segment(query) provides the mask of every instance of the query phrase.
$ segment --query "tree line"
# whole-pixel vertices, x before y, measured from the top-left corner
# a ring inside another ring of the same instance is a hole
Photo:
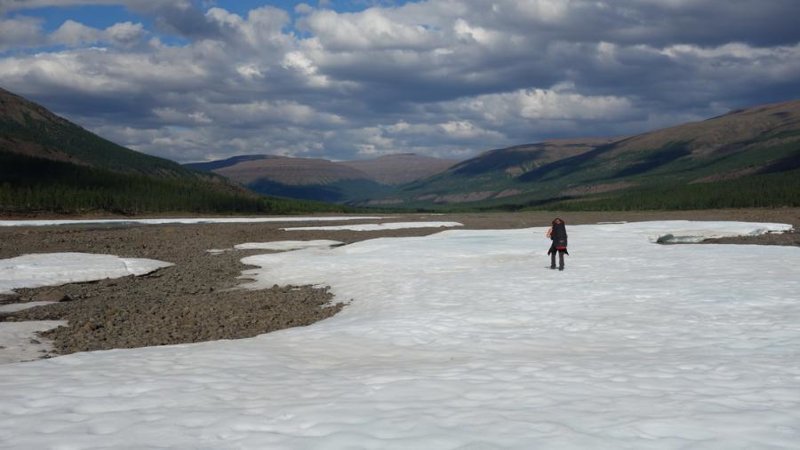
[[[132,173],[120,173],[79,165],[0,152],[0,213],[26,213],[49,212],[65,214],[77,214],[98,211],[127,215],[170,212],[280,214],[307,212],[341,212],[343,207],[296,200],[264,197],[249,194],[221,184],[216,186],[210,182],[190,176],[178,177],[155,177]]]
[[[757,175],[710,183],[699,183],[676,186],[672,185],[657,186],[630,190],[616,195],[608,194],[588,198],[560,201],[539,206],[534,209],[587,210],[680,210],[734,208],[787,207],[800,207],[800,171],[795,170],[787,172]]]

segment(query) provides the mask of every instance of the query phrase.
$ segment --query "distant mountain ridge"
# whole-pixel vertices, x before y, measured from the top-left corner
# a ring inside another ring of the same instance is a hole
[[[125,214],[156,212],[270,212],[343,211],[342,207],[274,198],[308,199],[362,206],[385,206],[409,209],[519,209],[523,208],[572,209],[665,209],[800,206],[800,100],[736,110],[714,118],[626,137],[554,140],[487,151],[462,162],[402,153],[364,161],[338,161],[265,155],[243,155],[219,161],[186,165],[127,149],[94,134],[17,95],[0,89],[0,214],[111,212]],[[258,196],[242,186],[272,197]]]
[[[412,153],[401,153],[386,155],[373,159],[346,161],[340,163],[363,172],[376,182],[387,185],[400,185],[429,177],[448,169],[458,162],[457,160],[436,158]]]
[[[265,155],[240,155],[225,159],[207,162],[191,163],[185,164],[183,166],[196,170],[208,172],[232,166],[244,162],[264,159],[273,158],[277,158],[277,156]]]
[[[379,199],[372,199],[368,204],[389,204],[420,208],[444,205],[495,208],[545,207],[554,208],[685,208],[800,205],[800,100],[738,110],[715,118],[621,138],[546,141],[542,143],[487,151],[428,179],[406,185],[398,193]]]
[[[333,161],[315,158],[298,158],[268,155],[243,155],[218,161],[185,164],[190,168],[210,171],[226,177],[262,194],[342,203],[368,200],[372,196],[381,195],[393,191],[395,186],[429,177],[452,166],[456,161],[405,153],[405,154],[386,155],[375,159],[354,161]]]
[[[501,209],[539,208],[582,209],[663,209],[766,206],[800,206],[800,100],[742,109],[709,119],[625,137],[607,137],[553,140],[486,151],[473,158],[459,162],[437,160],[416,155],[391,155],[372,160],[340,162],[292,158],[253,156],[221,163],[215,171],[262,193],[367,206],[420,209],[462,208]]]

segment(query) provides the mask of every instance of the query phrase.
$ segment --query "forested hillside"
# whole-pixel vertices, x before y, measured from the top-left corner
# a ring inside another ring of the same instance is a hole
[[[50,213],[71,214],[96,213],[137,214],[161,212],[246,213],[279,213],[342,210],[336,206],[259,196],[216,175],[194,171],[171,161],[133,151],[102,138],[50,112],[43,107],[0,88],[0,214],[37,214]]]
[[[800,206],[800,100],[750,108],[706,120],[623,138],[553,141],[490,151],[463,162],[432,178],[407,185],[397,194],[379,201],[410,207],[505,209],[536,208],[559,209],[677,209],[767,206]]]

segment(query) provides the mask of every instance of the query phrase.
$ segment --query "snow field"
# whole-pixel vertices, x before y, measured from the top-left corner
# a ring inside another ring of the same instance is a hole
[[[14,289],[53,286],[75,282],[93,281],[108,278],[116,278],[131,275],[143,275],[173,264],[160,261],[138,258],[121,258],[110,255],[79,253],[53,253],[51,254],[31,254],[0,260],[0,293],[12,293]],[[0,322],[0,364],[37,359],[41,356],[41,350],[49,351],[51,347],[49,341],[37,337],[36,333],[67,324],[63,321],[27,321],[18,323],[8,322]],[[11,312],[40,305],[48,302],[31,302],[0,306],[0,312]]]
[[[250,217],[202,218],[169,218],[147,219],[92,219],[70,220],[0,220],[0,227],[9,226],[46,226],[69,225],[106,224],[128,225],[133,224],[149,225],[170,224],[200,224],[223,223],[249,223],[282,222],[327,221],[373,220],[386,218],[378,216],[311,216],[307,217],[297,216],[279,216],[275,217]]]
[[[17,257],[0,260],[0,293],[10,293],[13,289],[25,287],[30,288],[46,286],[55,286],[68,283],[98,280],[108,278],[116,278],[131,275],[142,275],[173,264],[170,263],[140,258],[121,258],[111,255],[80,253],[51,253],[49,254],[28,254]]]
[[[298,250],[306,248],[327,248],[344,244],[343,242],[331,240],[311,240],[309,241],[285,241],[263,242],[238,244],[234,246],[235,249],[240,250],[249,250],[258,249],[262,250],[283,251]]]
[[[245,258],[244,262],[262,267],[243,274],[256,279],[251,288],[310,283],[330,286],[338,301],[353,301],[340,314],[311,326],[285,330],[245,340],[76,354],[44,361],[0,366],[0,447],[17,448],[368,448],[395,449],[518,448],[793,448],[800,439],[800,248],[720,245],[653,245],[663,235],[704,236],[786,230],[785,225],[711,222],[654,222],[645,223],[568,226],[571,253],[564,272],[550,271],[544,228],[521,230],[451,230],[427,237],[374,239],[331,249],[314,248]]]
[[[458,222],[443,222],[391,222],[372,224],[355,224],[328,226],[289,227],[281,229],[285,231],[305,231],[309,230],[324,231],[336,231],[340,230],[359,231],[372,231],[391,230],[404,229],[427,228],[447,228],[464,226]]]

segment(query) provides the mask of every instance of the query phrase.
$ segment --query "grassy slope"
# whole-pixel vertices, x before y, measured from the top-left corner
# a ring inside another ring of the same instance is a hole
[[[403,194],[407,207],[432,207],[431,197],[452,198],[457,193],[489,191],[508,193],[478,201],[447,205],[446,209],[516,209],[526,207],[561,207],[594,209],[743,207],[748,206],[797,206],[800,199],[800,101],[752,109],[709,120],[645,134],[594,147],[588,151],[534,166],[516,176],[509,175],[506,167],[523,165],[525,155],[500,151],[488,152],[445,173],[425,181],[405,186]]]

